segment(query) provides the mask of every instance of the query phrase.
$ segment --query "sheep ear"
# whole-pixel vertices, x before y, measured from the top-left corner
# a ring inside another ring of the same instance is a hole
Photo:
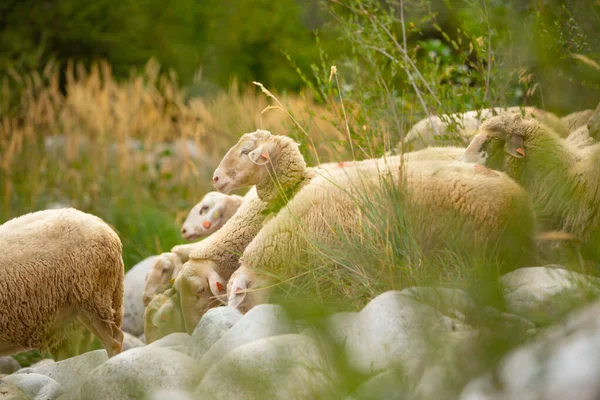
[[[209,286],[211,291],[214,296],[220,296],[224,294],[226,286],[226,283],[224,279],[220,277],[220,276],[216,271],[212,271],[209,276]]]
[[[234,281],[231,287],[232,292],[229,293],[228,306],[236,308],[242,303],[246,295],[247,284],[245,279],[239,279]]]
[[[268,142],[260,145],[255,149],[249,153],[250,159],[255,163],[263,165],[268,163],[273,152],[274,148],[274,144],[272,142]]]
[[[523,137],[519,135],[510,135],[510,136],[506,143],[505,148],[505,152],[512,156],[516,158],[521,158],[525,157],[525,154],[523,141]]]

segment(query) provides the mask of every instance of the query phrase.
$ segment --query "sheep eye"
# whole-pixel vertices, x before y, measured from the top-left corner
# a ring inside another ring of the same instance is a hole
[[[207,208],[209,207],[206,206],[202,207],[200,211],[200,215],[204,214],[209,209]]]
[[[242,150],[241,153],[242,155],[246,155],[249,154],[250,150],[246,149]]]

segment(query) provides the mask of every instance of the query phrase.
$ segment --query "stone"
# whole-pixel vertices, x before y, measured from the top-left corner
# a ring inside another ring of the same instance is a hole
[[[142,347],[146,344],[143,342],[138,338],[126,332],[122,332],[124,333],[123,350],[124,351],[134,348],[138,347]]]
[[[13,358],[9,356],[2,356],[4,357],[0,357],[0,374],[7,374],[5,375],[11,374],[15,372],[21,368],[20,364]]]
[[[61,361],[28,368],[21,369],[12,375],[23,374],[37,374],[46,376],[52,379],[62,386],[65,391],[68,391],[82,382],[92,370],[109,359],[105,350],[95,350]]]
[[[544,325],[555,321],[577,306],[600,294],[597,278],[591,277],[561,268],[557,268],[553,265],[549,267],[533,267],[521,268],[504,275],[499,279],[503,286],[506,308],[509,313],[521,316],[537,324]]]
[[[224,399],[242,399],[249,400],[256,399],[285,400],[289,399],[302,400],[336,398],[338,377],[326,356],[327,352],[319,342],[305,335],[295,334],[285,334],[266,337],[237,347],[219,359],[205,375],[195,391],[196,398],[216,400]]]
[[[28,374],[13,374],[3,378],[2,380],[9,382],[18,387],[25,395],[34,400],[52,400],[56,399],[66,391],[58,382],[47,376],[35,373],[30,373]]]
[[[198,324],[195,328],[188,343],[189,342],[191,357],[199,361],[213,344],[217,342],[224,334],[242,318],[242,314],[237,309],[230,307],[216,307],[208,310],[202,317]]]
[[[159,389],[187,389],[192,390],[197,384],[201,376],[196,366],[196,361],[182,353],[172,350],[159,347],[151,347],[147,346],[132,349],[114,356],[91,372],[81,386],[80,393],[81,398],[87,400],[124,400],[134,398],[141,398]]]
[[[240,346],[262,338],[295,332],[295,326],[288,316],[284,309],[279,306],[270,304],[261,304],[253,308],[225,333],[221,337],[217,342],[213,344],[200,361],[199,365],[201,370],[205,371],[222,358],[230,351]]]

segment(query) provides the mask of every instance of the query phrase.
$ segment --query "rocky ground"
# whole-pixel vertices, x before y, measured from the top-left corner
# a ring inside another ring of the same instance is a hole
[[[572,309],[598,291],[598,280],[554,266],[521,268],[503,276],[505,312],[489,307],[478,311],[524,337],[524,343],[501,358],[492,369],[466,382],[460,378],[479,370],[475,344],[482,332],[473,326],[469,317],[479,305],[464,292],[454,288],[413,287],[400,291],[389,291],[374,298],[359,312],[336,313],[316,323],[294,320],[278,305],[260,305],[244,315],[229,307],[217,307],[206,313],[192,334],[174,333],[148,345],[133,337],[127,337],[124,352],[108,360],[105,350],[97,350],[59,362],[45,360],[22,370],[11,357],[0,358],[0,399],[70,400],[141,399],[159,400],[220,399],[456,399],[597,399],[600,392],[600,311],[600,300]]]

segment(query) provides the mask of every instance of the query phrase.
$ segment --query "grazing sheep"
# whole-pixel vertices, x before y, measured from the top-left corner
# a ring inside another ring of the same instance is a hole
[[[146,309],[144,316],[144,333],[147,345],[169,334],[177,332],[185,332],[183,317],[179,305],[179,295],[173,288],[163,292],[154,297]]]
[[[464,249],[476,251],[483,248],[501,254],[507,266],[513,267],[526,257],[532,243],[534,220],[529,195],[506,175],[472,164],[457,161],[409,161],[405,165],[401,184],[407,193],[408,207],[407,217],[412,218],[414,234],[424,251],[445,245],[445,240]],[[290,268],[290,263],[306,261],[307,251],[314,243],[332,245],[336,243],[336,229],[344,236],[359,234],[361,227],[360,197],[365,196],[375,203],[378,195],[383,195],[386,176],[393,179],[393,185],[400,184],[400,168],[382,163],[373,168],[371,163],[359,168],[345,168],[336,173],[315,177],[303,186],[278,214],[266,224],[246,248],[241,259],[241,266],[272,271],[283,267]],[[220,171],[218,183],[224,175],[227,183],[216,187],[221,190],[254,184],[259,188],[272,177],[261,171],[265,166],[259,164],[249,167],[244,159],[240,158],[237,164],[231,160],[227,168]],[[268,158],[272,169],[285,173],[285,165],[301,165],[302,156],[296,147],[295,152],[288,152],[286,158],[269,151]],[[244,175],[240,176],[234,172],[244,170]],[[303,176],[300,171],[294,170],[296,176]]]
[[[208,236],[222,227],[235,213],[244,200],[241,196],[233,195],[227,195],[213,191],[206,194],[200,202],[192,208],[182,226],[181,231],[182,235],[186,240],[190,241]]]
[[[245,266],[241,266],[230,277],[227,284],[227,305],[231,307],[236,308],[243,314],[247,313],[250,309],[259,304],[263,304],[267,302],[269,293],[266,288],[268,280],[265,276],[259,274],[255,271]]]
[[[497,114],[506,113],[522,113],[521,107],[510,107],[505,109],[499,108],[475,110],[464,113],[457,113],[448,115],[436,116],[425,118],[415,124],[407,133],[404,142],[404,148],[410,150],[417,150],[425,147],[431,145],[439,144],[448,141],[453,144],[458,140],[462,140],[466,145],[484,120]],[[564,137],[568,136],[569,130],[560,119],[553,114],[533,107],[524,107],[526,115],[531,116],[545,123],[553,129],[560,135]],[[432,127],[432,120],[438,131]]]
[[[182,269],[182,262],[179,256],[172,252],[166,252],[154,257],[155,257],[152,265],[145,278],[145,284],[142,296],[142,304],[147,307],[154,296],[165,291],[170,288]]]
[[[136,336],[138,336],[143,333],[143,318],[145,307],[143,300],[143,296],[145,285],[145,279],[155,264],[157,256],[150,256],[135,265],[125,274],[124,283],[124,316],[122,330]]]
[[[44,351],[59,344],[78,320],[99,338],[111,357],[122,350],[123,333],[120,329],[123,317],[123,291],[124,271],[121,241],[115,232],[100,218],[69,208],[34,212],[11,220],[0,226],[0,241],[2,245],[0,256],[0,346],[0,355],[7,355],[31,349]]]
[[[600,144],[579,149],[566,142],[550,129],[534,120],[524,118],[518,115],[493,117],[482,125],[479,133],[466,150],[462,160],[469,162],[474,162],[505,172],[525,188],[530,194],[539,224],[544,230],[560,230],[573,234],[582,244],[582,255],[588,259],[600,262]]]
[[[207,238],[195,244],[190,248],[189,261],[185,263],[173,286],[179,292],[182,311],[187,332],[191,334],[203,314],[210,308],[219,304],[219,297],[224,295],[227,280],[239,265],[239,256],[247,245],[254,237],[260,229],[267,215],[266,208],[268,204],[258,198],[256,189],[252,188],[245,197],[244,202],[230,220],[220,229]],[[212,297],[217,296],[217,301]]]

